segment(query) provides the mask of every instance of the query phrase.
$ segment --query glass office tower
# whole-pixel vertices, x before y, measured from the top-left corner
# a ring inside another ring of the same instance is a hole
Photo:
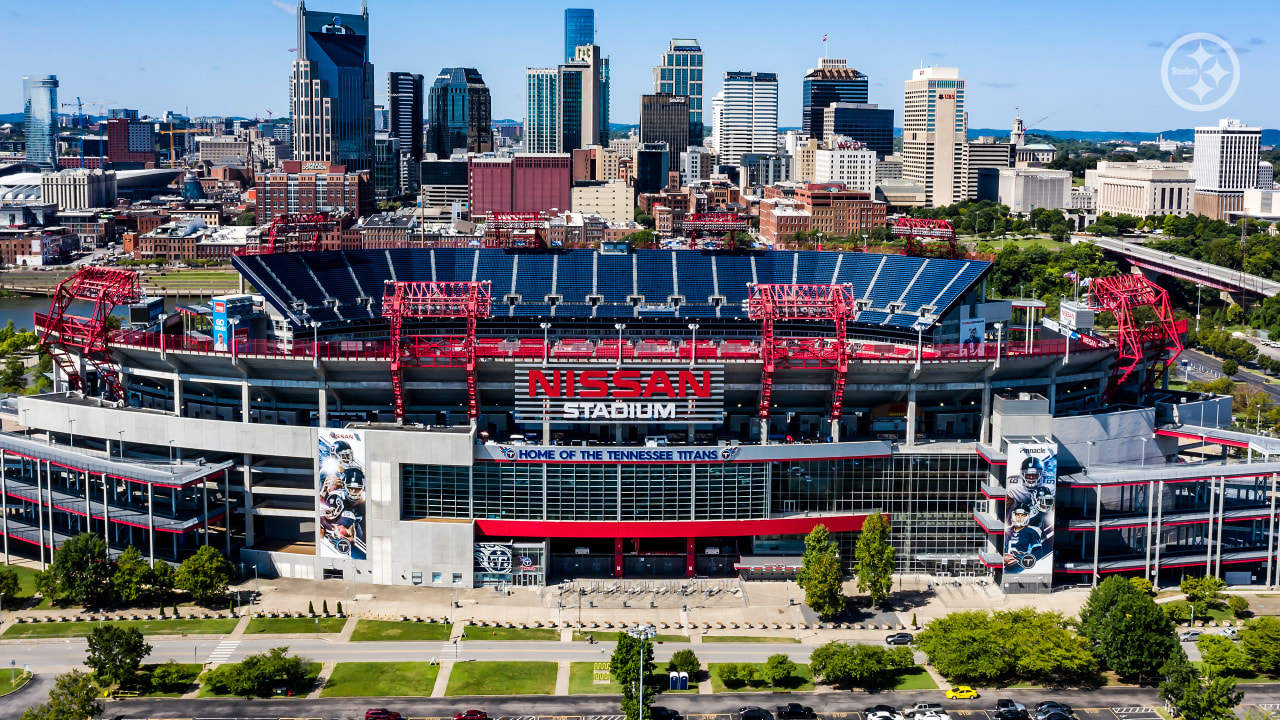
[[[574,60],[576,47],[587,46],[595,44],[594,10],[582,8],[567,8],[564,15],[564,62]]]
[[[24,129],[26,140],[27,161],[39,167],[42,172],[52,172],[57,170],[57,95],[58,81],[55,75],[23,78],[24,96]]]

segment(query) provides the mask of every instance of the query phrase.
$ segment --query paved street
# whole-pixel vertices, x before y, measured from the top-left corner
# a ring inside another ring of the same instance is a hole
[[[1251,390],[1268,392],[1274,400],[1280,400],[1280,385],[1268,382],[1270,378],[1245,368],[1241,367],[1235,378],[1246,383]],[[1222,360],[1190,348],[1186,348],[1182,354],[1182,359],[1187,359],[1199,365],[1219,373],[1221,372]]]

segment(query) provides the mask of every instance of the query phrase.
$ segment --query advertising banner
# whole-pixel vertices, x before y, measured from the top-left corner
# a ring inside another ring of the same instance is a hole
[[[668,364],[642,364],[629,363],[617,368],[595,364],[517,365],[515,383],[516,422],[568,422],[633,424],[646,421],[659,423],[720,422],[723,418],[723,367],[718,365],[700,365],[693,368]]]
[[[229,323],[226,300],[221,299],[213,299],[212,324],[214,343],[214,350],[219,351],[227,351],[229,347]]]
[[[319,434],[319,490],[317,501],[319,524],[317,551],[321,557],[346,558],[357,560],[366,560],[365,523],[365,505],[364,442],[359,431],[321,428]]]
[[[1057,478],[1056,443],[1009,443],[1007,457],[1004,566],[1006,574],[1035,575],[1051,575],[1053,571],[1053,537]]]
[[[960,325],[960,334],[962,346],[966,354],[976,357],[983,356],[986,329],[985,318],[978,317],[961,320]]]

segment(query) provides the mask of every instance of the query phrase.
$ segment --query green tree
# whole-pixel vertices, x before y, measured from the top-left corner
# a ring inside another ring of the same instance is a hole
[[[1094,652],[1105,665],[1122,677],[1144,679],[1153,677],[1166,660],[1174,654],[1179,646],[1175,636],[1173,623],[1166,613],[1158,607],[1150,596],[1140,595],[1135,592],[1119,599],[1107,614],[1095,627],[1099,635],[1088,635],[1094,644]]]
[[[895,549],[888,543],[889,524],[881,513],[873,513],[865,519],[855,549],[857,583],[859,591],[868,593],[873,605],[881,605],[888,597],[893,587],[893,572],[895,568]]]
[[[154,690],[165,692],[170,692],[182,689],[190,684],[191,678],[187,670],[174,660],[170,660],[165,663],[158,665],[151,673],[151,685]]]
[[[1220,607],[1223,603],[1223,590],[1225,586],[1225,582],[1214,576],[1204,577],[1186,577],[1180,585],[1180,590],[1187,596],[1187,600],[1198,607]],[[1223,373],[1231,377],[1235,372],[1227,372],[1228,368],[1226,362],[1223,362]]]
[[[9,598],[13,608],[14,599],[21,595],[21,585],[17,573],[13,568],[6,565],[7,566],[0,566],[0,598]]]
[[[1227,598],[1227,605],[1237,618],[1247,617],[1250,613],[1250,603],[1245,597],[1238,595],[1232,595]]]
[[[1195,676],[1185,684],[1182,695],[1172,701],[1185,720],[1235,720],[1234,708],[1243,700],[1243,693],[1236,690],[1236,683],[1234,679],[1225,676],[1212,674],[1207,677]]]
[[[1105,579],[1091,591],[1079,613],[1079,627],[1081,633],[1095,643],[1100,641],[1103,630],[1103,624],[1107,616],[1121,598],[1140,594],[1135,585],[1121,576],[1113,575]]]
[[[1250,621],[1240,632],[1241,645],[1252,667],[1259,673],[1280,674],[1280,617],[1272,616],[1263,616]]]
[[[235,224],[238,226],[255,226],[257,221],[257,216],[256,212],[251,211],[247,211],[240,214],[236,217]]]
[[[1235,376],[1239,369],[1238,363],[1234,360],[1229,359],[1222,362],[1222,371],[1225,376],[1229,378]]]
[[[129,546],[117,559],[116,568],[112,580],[113,589],[118,600],[126,604],[134,603],[140,598],[145,590],[150,569],[136,546]]]
[[[825,525],[819,524],[806,536],[801,568],[797,575],[797,583],[804,592],[806,604],[821,617],[829,617],[837,614],[843,610],[845,601],[842,584],[843,574],[838,549]]]
[[[232,576],[233,568],[230,562],[217,550],[211,546],[206,545],[199,548],[195,554],[183,561],[177,572],[176,585],[179,589],[187,591],[197,603],[208,603],[220,600],[226,596],[228,585]]]
[[[639,682],[648,680],[655,670],[653,658],[653,644],[649,641],[643,641],[643,660],[641,656],[642,641],[625,632],[620,634],[618,642],[610,662],[610,669],[613,679],[623,688],[622,709],[628,720],[642,720],[641,706],[639,700]],[[645,692],[644,697],[643,717],[648,717],[648,707],[651,703],[653,692]]]
[[[762,669],[762,676],[767,683],[773,686],[778,687],[786,685],[795,673],[797,666],[786,654],[774,654],[767,658]]]
[[[99,717],[103,711],[103,706],[98,700],[98,691],[89,675],[79,670],[72,670],[71,672],[56,676],[46,702],[28,707],[21,717],[21,720],[82,720]]]
[[[848,644],[837,641],[820,646],[811,653],[810,666],[812,673],[825,681],[836,685],[869,688],[878,688],[887,686],[894,672],[911,666],[911,652],[907,647],[905,656],[896,648],[887,651],[884,647],[862,644]]]
[[[114,568],[108,557],[107,546],[102,537],[92,533],[82,533],[64,542],[55,550],[49,571],[61,594],[72,603],[90,606],[100,606],[112,601],[112,579]]]
[[[10,357],[5,363],[2,371],[0,371],[0,385],[6,392],[16,392],[21,390],[27,386],[26,374],[26,368],[22,361],[17,358]]]
[[[118,685],[133,677],[137,672],[142,662],[151,652],[152,646],[144,641],[143,636],[137,628],[108,624],[104,624],[94,628],[88,636],[88,649],[85,663],[104,685]]]
[[[686,672],[693,676],[699,672],[701,667],[701,662],[693,651],[689,649],[682,649],[675,652],[672,656],[667,665],[668,671]]]
[[[1028,608],[1010,611],[999,611],[991,615],[981,611],[956,612],[934,621],[915,637],[917,646],[941,674],[951,679],[976,682],[1033,681],[1060,683],[1069,679],[1087,680],[1097,675],[1097,661],[1086,639],[1075,633],[1062,615],[1055,612],[1040,612]]]
[[[222,665],[206,674],[204,684],[216,692],[246,697],[269,697],[276,687],[285,687],[297,693],[306,689],[309,661],[301,657],[288,655],[288,647],[278,647],[261,654],[250,655],[239,663]]]
[[[1246,653],[1242,647],[1228,638],[1220,635],[1203,635],[1197,641],[1204,665],[1212,672],[1218,674],[1238,675],[1250,668]]]
[[[37,571],[34,576],[34,584],[36,592],[43,598],[51,603],[56,603],[60,601],[62,597],[62,590],[53,573],[49,570]]]
[[[165,562],[159,562],[153,567],[149,568],[146,578],[147,587],[148,591],[155,601],[161,603],[172,593],[176,586],[177,572],[173,566]]]
[[[735,663],[721,663],[717,665],[716,674],[724,685],[729,688],[733,688],[740,687],[743,683],[741,668],[739,664]]]
[[[1127,578],[1129,582],[1140,594],[1151,595],[1153,592],[1153,584],[1149,579],[1136,576]]]

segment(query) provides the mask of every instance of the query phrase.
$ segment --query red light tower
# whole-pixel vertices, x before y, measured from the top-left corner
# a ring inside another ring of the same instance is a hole
[[[1168,358],[1155,361],[1144,381],[1143,393],[1150,389],[1159,375],[1173,365],[1183,348],[1178,325],[1174,318],[1167,292],[1141,274],[1125,274],[1095,279],[1091,282],[1090,291],[1094,304],[1098,309],[1113,312],[1118,328],[1117,336],[1118,356],[1104,398],[1104,403],[1109,401],[1119,388],[1142,363],[1144,344],[1154,341],[1167,341]],[[1157,323],[1143,327],[1139,325],[1133,314],[1134,309],[1142,306],[1152,307],[1157,317]]]
[[[398,421],[404,421],[405,415],[403,369],[407,367],[423,367],[423,358],[432,357],[431,367],[465,367],[467,377],[469,418],[475,419],[478,415],[478,403],[476,385],[476,320],[491,315],[491,287],[489,282],[439,282],[387,281],[384,287],[382,315],[390,320],[391,368],[395,413]],[[463,318],[466,322],[465,337],[409,336],[403,335],[403,323],[405,318]]]
[[[336,223],[331,220],[326,212],[312,214],[284,214],[275,216],[269,226],[265,243],[246,248],[238,254],[249,255],[319,251],[322,247],[321,234],[336,228]]]
[[[960,259],[960,254],[953,227],[949,221],[944,220],[904,217],[896,220],[892,227],[892,234],[896,237],[906,237],[906,247],[902,255],[920,257],[934,257],[952,259]]]
[[[58,284],[53,295],[48,314],[44,319],[39,343],[67,378],[72,389],[84,391],[85,383],[80,370],[71,353],[71,349],[77,350],[82,360],[92,366],[117,400],[124,400],[124,392],[117,369],[110,356],[106,321],[117,305],[138,303],[142,297],[138,273],[129,270],[94,266],[86,266]],[[69,306],[77,299],[94,303],[91,318],[68,314]],[[37,315],[36,325],[41,326],[41,320]]]

